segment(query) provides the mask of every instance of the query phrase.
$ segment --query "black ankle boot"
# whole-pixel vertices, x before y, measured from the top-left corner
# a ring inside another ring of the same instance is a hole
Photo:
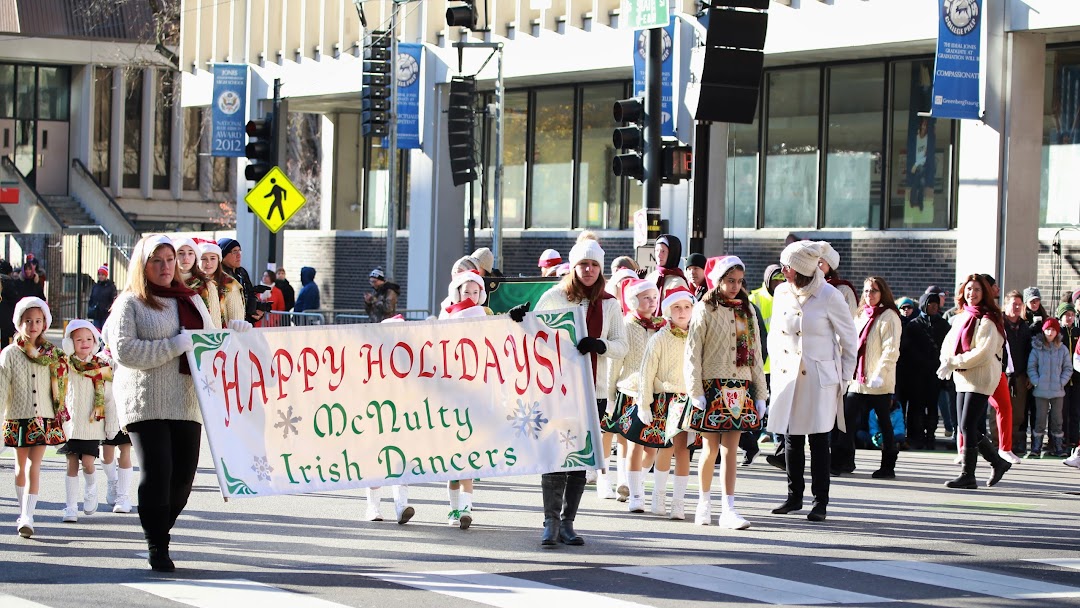
[[[585,487],[585,479],[581,477],[569,476],[566,479],[566,484],[561,515],[561,523],[559,535],[559,541],[568,545],[578,546],[586,544],[584,539],[575,532],[573,525]]]
[[[771,510],[772,514],[786,514],[803,509],[803,504],[801,499],[790,496],[778,507]]]
[[[169,548],[170,536],[166,534],[162,537],[148,540],[149,557],[148,562],[152,570],[156,572],[165,572],[170,573],[175,571],[175,565],[169,555]]]
[[[957,489],[977,489],[977,482],[974,473],[977,462],[977,449],[965,445],[962,455],[962,471],[961,475],[954,479],[945,483],[946,487]]]
[[[555,473],[542,475],[542,485],[545,519],[541,542],[542,546],[550,547],[557,544],[560,531],[560,514],[563,504],[563,498],[566,482],[566,475],[562,473]]]
[[[987,483],[988,486],[993,486],[997,484],[1008,470],[1011,468],[1012,464],[1001,457],[989,439],[984,436],[980,441],[978,445],[978,450],[982,457],[992,465],[993,471],[991,476]]]

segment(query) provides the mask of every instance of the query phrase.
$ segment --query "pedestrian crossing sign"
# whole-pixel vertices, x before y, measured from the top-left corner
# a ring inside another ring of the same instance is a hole
[[[283,226],[306,202],[306,198],[290,181],[281,169],[275,165],[245,196],[245,201],[249,207],[270,230],[276,234]]]

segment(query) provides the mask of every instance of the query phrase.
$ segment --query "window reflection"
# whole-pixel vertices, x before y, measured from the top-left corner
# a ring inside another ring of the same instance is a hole
[[[537,91],[535,115],[536,119],[532,174],[530,227],[541,228],[561,228],[570,226],[573,185],[574,105],[574,88],[541,89]]]
[[[818,168],[819,68],[773,72],[768,74],[768,116],[766,142],[767,148],[764,202],[764,223],[766,227],[808,227],[816,225],[817,180]]]
[[[880,225],[882,177],[884,94],[884,67],[882,63],[829,68],[829,104],[825,191],[825,227],[844,228],[849,227],[872,228]]]
[[[1040,226],[1070,225],[1080,222],[1080,198],[1076,194],[1080,189],[1080,172],[1076,171],[1080,164],[1080,48],[1047,50],[1044,103],[1044,117],[1040,205]]]
[[[619,181],[610,168],[615,152],[612,140],[613,121],[612,108],[614,100],[623,98],[625,89],[624,84],[612,84],[582,87],[581,159],[579,167],[577,227],[602,228],[619,229],[621,207]]]

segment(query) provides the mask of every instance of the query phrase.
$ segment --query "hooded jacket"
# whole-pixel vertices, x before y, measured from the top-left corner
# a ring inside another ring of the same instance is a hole
[[[1032,348],[1028,358],[1027,369],[1028,377],[1034,386],[1033,395],[1037,398],[1051,399],[1065,396],[1065,387],[1072,375],[1072,357],[1068,349],[1062,342],[1060,336],[1051,343],[1047,341],[1045,336],[1041,332],[1032,338]]]
[[[303,312],[320,308],[320,293],[318,285],[314,281],[316,271],[314,268],[306,266],[301,268],[300,272],[302,287],[296,298],[293,310],[295,312]]]
[[[365,301],[365,307],[369,317],[372,322],[379,322],[396,314],[398,298],[400,292],[400,288],[395,282],[384,281],[380,286],[374,289],[373,298],[369,301]]]

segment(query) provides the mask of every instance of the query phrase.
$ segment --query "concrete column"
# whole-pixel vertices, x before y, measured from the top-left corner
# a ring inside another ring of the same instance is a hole
[[[72,66],[71,99],[71,119],[69,125],[70,157],[79,159],[89,167],[91,155],[93,127],[97,113],[102,110],[94,106],[94,88],[95,66]]]
[[[170,112],[171,128],[169,179],[169,187],[171,196],[177,200],[182,199],[183,186],[184,152],[183,147],[185,128],[184,112],[180,101],[180,79],[178,75],[174,75],[173,95],[168,107],[163,110]]]
[[[327,228],[337,230],[358,230],[362,228],[361,186],[363,171],[362,165],[360,129],[360,115],[353,113],[341,113],[335,118],[334,139],[334,152],[332,161],[324,161],[324,167],[331,162],[335,165],[333,173],[334,178],[332,204],[329,209],[331,225]]]
[[[706,230],[704,242],[704,254],[709,257],[726,253],[724,241],[724,230],[726,213],[727,153],[728,127],[726,123],[713,123],[710,130],[709,170],[708,179],[708,204]],[[688,204],[692,205],[692,195]]]
[[[156,69],[143,69],[142,73],[143,77],[143,91],[141,121],[140,156],[140,190],[144,198],[152,198],[153,170],[153,155],[155,135],[154,125],[157,112],[158,82],[159,75]]]
[[[123,68],[113,68],[113,80],[110,147],[110,192],[118,198],[122,193],[122,187],[124,152],[124,115],[126,96],[126,83],[125,72]]]
[[[334,185],[336,172],[334,164],[337,156],[334,144],[336,140],[335,125],[334,121],[338,115],[324,115],[320,116],[321,128],[321,137],[320,146],[322,157],[320,165],[320,185],[321,201],[319,227],[323,230],[329,230],[333,229],[332,225],[333,211],[336,200]]]

